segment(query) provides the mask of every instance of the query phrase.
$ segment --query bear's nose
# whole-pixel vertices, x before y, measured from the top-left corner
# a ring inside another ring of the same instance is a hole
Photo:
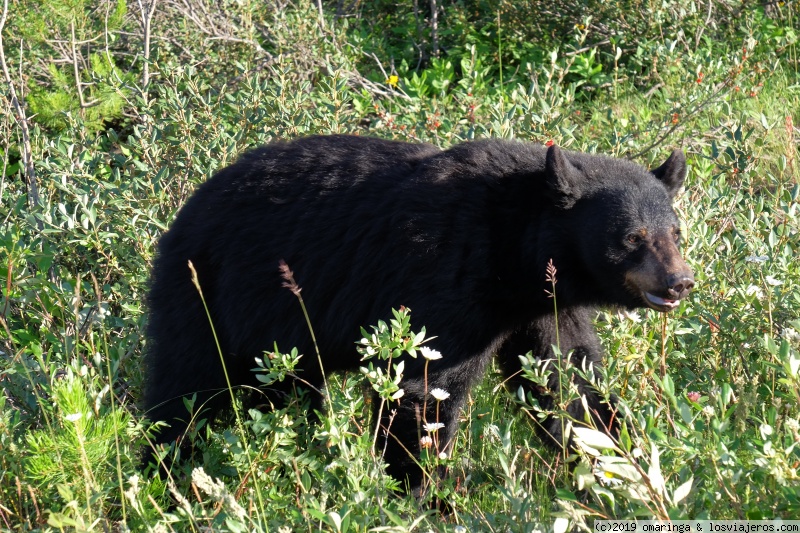
[[[667,293],[676,299],[682,299],[693,289],[695,282],[693,276],[690,274],[682,273],[680,274],[674,274],[669,277],[667,281]]]

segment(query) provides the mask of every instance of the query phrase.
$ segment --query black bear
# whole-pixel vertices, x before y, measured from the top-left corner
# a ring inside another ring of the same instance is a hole
[[[302,289],[326,373],[358,368],[360,359],[355,348],[361,328],[391,316],[391,308],[410,307],[414,325],[426,327],[433,347],[445,357],[430,363],[426,391],[421,358],[406,361],[404,392],[387,433],[382,431],[388,472],[416,493],[424,480],[414,456],[420,452],[419,412],[429,391],[440,387],[451,394],[439,407],[439,442],[449,443],[456,431],[459,412],[469,391],[495,354],[514,389],[523,384],[546,408],[551,395],[519,377],[520,355],[530,351],[539,359],[550,359],[556,339],[554,312],[546,270],[549,261],[557,268],[557,300],[560,349],[577,363],[601,364],[601,348],[591,320],[596,307],[674,309],[693,287],[693,275],[679,253],[680,228],[671,204],[687,173],[683,153],[676,149],[664,164],[650,172],[632,162],[520,142],[485,140],[461,144],[444,151],[430,145],[405,143],[354,136],[320,136],[270,144],[249,152],[198,188],[159,242],[150,291],[145,406],[149,419],[168,422],[158,441],[173,441],[185,431],[189,414],[180,398],[192,395],[213,414],[229,399],[215,340],[187,262],[195,267],[232,384],[257,386],[253,361],[274,346],[297,347],[302,354],[300,378],[321,389],[323,377],[308,328],[295,296],[283,286],[279,263],[288,263]],[[577,421],[589,419],[613,435],[615,412],[585,381],[579,384],[589,410],[578,400],[569,409]],[[555,443],[562,443],[561,425],[547,419],[543,424]]]

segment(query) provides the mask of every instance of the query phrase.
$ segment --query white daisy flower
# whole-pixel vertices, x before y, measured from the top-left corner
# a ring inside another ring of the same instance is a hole
[[[440,388],[435,388],[430,391],[431,396],[432,396],[438,401],[443,401],[449,398],[450,394],[446,391]]]
[[[420,347],[420,351],[423,357],[428,360],[437,360],[442,358],[442,354],[436,350],[426,347]]]
[[[427,423],[423,425],[423,429],[429,433],[433,433],[445,427],[446,426],[442,423]]]
[[[599,481],[601,485],[606,486],[617,486],[622,484],[622,480],[616,476],[612,473],[598,468],[594,468],[594,473],[596,477]]]

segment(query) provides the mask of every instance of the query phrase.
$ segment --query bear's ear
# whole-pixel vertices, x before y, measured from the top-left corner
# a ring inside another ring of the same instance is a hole
[[[662,165],[651,171],[665,186],[672,197],[676,197],[675,196],[683,184],[686,176],[687,170],[685,156],[681,149],[676,149]]]
[[[549,196],[559,208],[570,209],[580,197],[580,186],[579,188],[580,175],[579,171],[567,160],[562,151],[557,145],[553,144],[548,149],[546,155],[545,169],[546,175],[545,180],[547,184]]]

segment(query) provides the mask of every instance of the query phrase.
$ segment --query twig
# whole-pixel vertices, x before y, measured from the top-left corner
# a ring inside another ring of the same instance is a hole
[[[438,25],[438,7],[435,0],[430,0],[431,12],[431,29],[432,51],[432,57],[439,57]]]
[[[421,46],[417,43],[423,42],[423,31],[419,9],[418,0],[414,0],[413,5],[413,11],[416,24],[416,39],[411,41],[419,53],[418,56],[417,66],[414,70],[418,72],[423,61],[425,53]]]
[[[231,87],[236,87],[244,78],[256,73],[261,72],[275,62],[277,58],[271,54],[267,53],[267,56],[262,60],[254,67],[237,75],[234,79],[226,84]]]
[[[157,0],[151,0],[143,4],[142,0],[138,0],[138,2],[142,17],[142,28],[144,41],[143,46],[144,59],[142,79],[142,90],[145,91],[149,83],[150,77],[150,73],[149,69],[150,59],[151,27],[152,19],[154,15],[157,2]]]
[[[82,86],[84,85],[81,81],[79,64],[77,51],[76,50],[76,40],[75,35],[74,22],[70,22],[71,38],[70,44],[71,52],[71,57],[75,82],[81,109],[84,109],[96,105],[101,100],[97,99],[87,103],[84,99]]]
[[[644,97],[645,99],[649,99],[652,95],[662,87],[664,86],[664,82],[659,82],[652,87],[645,93]]]
[[[695,36],[695,49],[698,49],[700,45],[700,41],[705,30],[711,22],[713,4],[714,4],[713,0],[708,0],[708,5],[707,16],[704,24],[700,26]]]
[[[326,28],[325,27],[324,15],[323,10],[322,1],[320,0],[316,0],[316,2],[318,10],[319,24],[322,29]]]
[[[381,70],[383,77],[384,75],[384,79],[388,79],[389,77],[382,65],[382,64],[377,56],[374,52],[370,53],[368,52],[364,52],[364,54],[374,59],[378,67]]]
[[[194,56],[188,48],[176,38],[167,36],[151,36],[151,41],[158,40],[167,42],[181,50],[189,60],[189,62],[195,62]],[[128,32],[121,30],[115,32],[119,35],[127,37],[143,38],[143,34],[136,32]]]
[[[174,9],[196,25],[196,27],[203,33],[209,36],[207,40],[217,40],[241,43],[249,45],[253,47],[261,53],[267,53],[258,41],[252,39],[235,37],[235,34],[241,31],[234,23],[224,17],[220,17],[218,12],[212,14],[208,12],[203,2],[196,2],[192,0],[168,0],[167,4],[168,8]],[[324,30],[324,24],[320,27]]]
[[[6,283],[6,292],[4,306],[2,312],[0,312],[0,317],[4,317],[7,313],[9,308],[11,298],[11,294],[13,275],[13,256],[15,245],[12,243],[12,247],[8,254],[7,276]]]
[[[399,97],[410,102],[411,98],[403,91],[398,87],[390,90],[386,90],[378,84],[369,80],[356,71],[354,70],[345,72],[350,83],[356,86],[362,87],[372,94],[384,97]],[[388,77],[375,54],[365,54],[367,55],[371,55],[376,61],[384,76]]]
[[[0,62],[5,80],[8,86],[12,104],[14,108],[16,121],[22,131],[22,158],[25,169],[25,177],[28,194],[28,201],[29,207],[33,212],[39,231],[43,230],[43,224],[37,213],[40,203],[33,160],[29,129],[26,114],[17,96],[16,90],[8,69],[5,57],[2,33],[7,19],[8,9],[8,0],[4,0],[3,5],[2,17],[0,17]]]
[[[74,27],[73,29],[73,37],[71,40],[59,39],[45,39],[44,42],[55,47],[58,45],[74,44],[81,45],[89,44],[97,41],[102,37],[98,35],[98,36],[88,39],[78,40],[74,39]]]
[[[562,55],[567,56],[573,56],[578,55],[582,53],[587,52],[605,45],[610,44],[610,40],[606,39],[605,40],[572,51],[566,52]]]
[[[408,95],[399,88],[388,91],[384,89],[379,85],[365,78],[356,72],[349,72],[350,82],[365,89],[372,94],[387,97],[399,97],[408,101],[413,100]]]
[[[683,124],[686,120],[678,120],[669,128],[656,138],[650,145],[633,155],[627,156],[630,159],[636,159],[647,153],[655,147],[659,145],[670,135]],[[691,116],[699,112],[713,101],[715,101],[717,96],[729,85],[729,81],[727,80],[720,83],[718,87],[705,99],[688,112],[683,115],[686,116]]]

